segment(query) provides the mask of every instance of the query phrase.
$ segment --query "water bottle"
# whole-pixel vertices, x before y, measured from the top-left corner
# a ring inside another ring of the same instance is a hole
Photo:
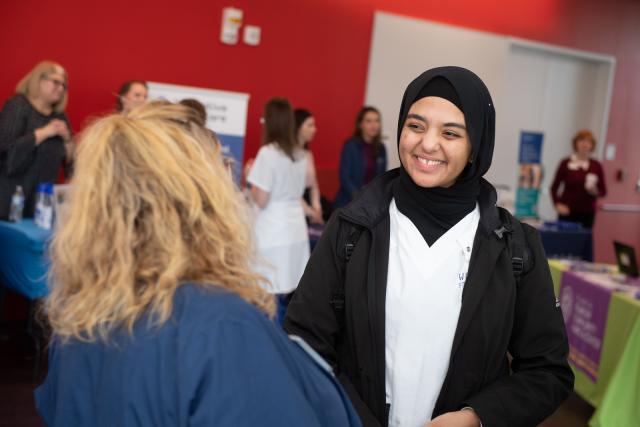
[[[42,183],[37,186],[36,202],[34,220],[36,225],[44,229],[51,229],[53,222],[53,185],[50,183]]]
[[[18,185],[12,197],[11,202],[9,220],[17,223],[21,221],[23,216],[24,205],[25,199],[23,190],[22,186]]]

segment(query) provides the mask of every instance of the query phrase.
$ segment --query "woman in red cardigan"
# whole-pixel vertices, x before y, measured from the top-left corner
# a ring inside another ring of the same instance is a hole
[[[606,188],[605,179],[601,163],[589,157],[596,147],[596,140],[591,131],[581,130],[574,137],[572,141],[574,152],[571,156],[562,160],[557,169],[551,189],[551,193],[559,220],[581,223],[586,228],[592,228],[594,222],[596,207],[596,198],[606,196]]]

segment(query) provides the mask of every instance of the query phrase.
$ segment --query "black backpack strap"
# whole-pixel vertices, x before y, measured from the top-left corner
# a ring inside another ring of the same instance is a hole
[[[346,222],[341,225],[338,235],[337,248],[338,256],[343,260],[343,264],[346,269],[346,265],[349,261],[354,251],[363,229],[362,227],[350,222]],[[341,283],[340,289],[333,293],[330,302],[335,312],[339,322],[343,322],[345,303],[345,298],[344,283]]]
[[[338,228],[335,250],[339,259],[341,260],[344,266],[349,261],[355,249],[356,244],[359,239],[364,227],[340,218],[340,224]]]
[[[348,263],[354,250],[355,250],[355,246],[359,238],[362,231],[361,227],[354,224],[350,224],[350,229],[347,235],[347,239],[344,245],[345,263]]]
[[[519,221],[515,220],[508,211],[502,208],[498,208],[500,211],[500,215],[503,225],[498,229],[493,232],[500,238],[504,237],[511,259],[513,274],[518,284],[522,275],[529,271],[532,265],[532,259],[530,251],[526,242],[526,239],[522,225]]]

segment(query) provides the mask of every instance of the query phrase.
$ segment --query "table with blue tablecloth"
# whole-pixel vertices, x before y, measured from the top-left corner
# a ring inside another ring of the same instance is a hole
[[[578,227],[571,227],[560,225],[557,223],[547,223],[536,227],[540,233],[542,242],[546,255],[551,258],[567,258],[580,259],[588,261],[593,261],[592,236],[591,230]]]
[[[37,299],[46,295],[48,291],[47,283],[48,261],[45,253],[52,234],[51,230],[47,230],[37,227],[31,219],[26,219],[18,223],[0,221],[0,283],[31,300]]]

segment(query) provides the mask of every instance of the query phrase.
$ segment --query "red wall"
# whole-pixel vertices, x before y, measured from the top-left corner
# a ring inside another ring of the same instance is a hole
[[[631,189],[640,168],[640,149],[634,140],[634,123],[640,115],[640,48],[640,3],[636,0],[530,0],[526,3],[503,0],[451,0],[445,3],[433,0],[277,0],[271,1],[231,0],[223,2],[207,0],[184,0],[170,8],[150,0],[114,0],[95,5],[83,0],[60,0],[56,2],[21,0],[0,2],[0,56],[5,59],[0,72],[0,99],[10,97],[18,80],[39,60],[49,58],[64,64],[70,74],[70,99],[68,113],[76,130],[80,129],[89,116],[107,112],[112,108],[115,92],[122,81],[133,78],[250,93],[246,156],[254,156],[259,143],[261,106],[271,95],[287,96],[295,106],[304,106],[315,113],[319,128],[313,147],[324,193],[332,196],[336,189],[336,171],[341,144],[351,131],[355,113],[363,101],[374,10],[380,10],[544,42],[614,55],[618,59],[608,137],[608,141],[617,144],[617,161],[605,163],[610,190],[609,202],[640,204],[640,196]],[[244,23],[262,27],[262,43],[259,47],[222,45],[219,41],[221,11],[224,6],[238,7],[245,12]],[[598,241],[607,241],[596,253],[600,259],[611,259],[608,247],[611,236],[633,242],[640,249],[639,215],[603,214],[595,232]],[[623,167],[630,173],[626,182],[614,183],[614,171]]]

